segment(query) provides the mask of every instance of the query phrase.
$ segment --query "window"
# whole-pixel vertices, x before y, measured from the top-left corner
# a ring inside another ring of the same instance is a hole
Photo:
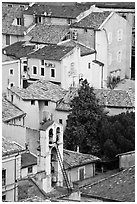
[[[11,88],[15,85],[13,84],[15,83],[11,82],[10,81],[9,88]]]
[[[22,62],[25,64],[27,64],[27,61],[25,60]]]
[[[12,7],[12,5],[10,4],[8,4],[8,7]]]
[[[42,22],[41,19],[42,21],[41,17],[36,17],[35,19],[35,23],[41,23]]]
[[[68,24],[71,24],[72,23],[72,19],[67,19]]]
[[[46,75],[44,73],[45,69],[43,68],[41,68],[41,76],[42,76]]]
[[[7,34],[6,37],[6,45],[10,45],[10,35]]]
[[[48,101],[45,101],[45,106],[48,106]]]
[[[82,167],[80,168],[79,169],[79,180],[83,180],[84,179],[85,169],[86,168]]]
[[[108,34],[108,41],[110,45],[112,42],[112,33],[110,31]]]
[[[122,51],[120,49],[117,53],[117,61],[120,62],[121,62],[122,56]]]
[[[117,32],[117,40],[120,41],[121,41],[123,36],[123,32],[122,29],[119,29]]]
[[[44,60],[41,60],[41,65],[44,65]]]
[[[9,71],[9,75],[13,75],[14,73],[14,71],[12,67]]]
[[[29,168],[28,166],[28,174],[30,174],[34,171],[31,170],[33,169],[31,165]]]
[[[108,60],[108,65],[111,65],[112,61],[112,55],[113,54],[109,53]]]
[[[2,201],[6,201],[6,195],[2,195]]]
[[[17,18],[17,25],[21,25],[21,18]]]
[[[13,102],[13,95],[11,95],[11,102]]]
[[[91,67],[91,63],[88,63],[88,69],[92,68]]]
[[[3,169],[2,172],[2,186],[5,186],[6,184],[6,169]]]
[[[62,124],[63,123],[62,119],[59,119],[59,123]]]
[[[37,73],[37,67],[35,66],[33,66],[33,74],[36,75]]]
[[[35,105],[35,100],[31,100],[31,105]]]
[[[55,77],[55,69],[51,69],[51,77]]]
[[[20,8],[24,8],[24,5],[20,5]]]
[[[27,67],[26,64],[23,68],[24,72],[27,72]]]

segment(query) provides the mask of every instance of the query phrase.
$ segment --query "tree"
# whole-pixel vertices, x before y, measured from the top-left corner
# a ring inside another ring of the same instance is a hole
[[[93,91],[93,87],[90,87],[87,81],[88,80],[84,80],[79,90],[78,91],[78,96],[75,97],[71,102],[71,106],[72,110],[68,117],[66,128],[64,134],[64,144],[65,148],[67,148],[71,150],[76,150],[76,147],[79,146],[81,152],[86,153],[91,153],[96,154],[99,150],[100,145],[98,144],[97,131],[97,124],[103,113],[103,108],[99,105],[95,95]]]

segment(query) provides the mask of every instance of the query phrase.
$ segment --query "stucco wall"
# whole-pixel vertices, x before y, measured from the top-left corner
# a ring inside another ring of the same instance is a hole
[[[19,41],[23,41],[24,40],[24,36],[10,35],[10,45],[14,43]],[[9,45],[6,45],[6,35],[4,34],[2,34],[2,48],[6,47],[7,46]]]
[[[31,175],[35,175],[37,172],[37,165],[33,165],[32,169],[32,173],[30,174],[28,174],[28,167],[24,168],[21,169],[21,178],[24,178]]]
[[[17,125],[9,124],[2,123],[2,135],[6,138],[12,141],[14,141],[25,147],[26,139],[26,128],[22,126]]]
[[[133,153],[131,154],[123,155],[119,156],[119,168],[122,169],[129,168],[131,166],[135,165],[135,153]]]
[[[24,19],[24,25],[25,27],[29,27],[33,22],[33,15],[25,15],[27,14],[23,15]]]
[[[8,62],[3,62],[2,65],[2,92],[6,92],[7,90],[7,88],[12,81],[16,87],[17,85],[19,88],[20,78],[20,72],[19,65],[19,61],[10,61],[12,62],[6,61]],[[9,71],[11,67],[13,70],[13,75],[10,74]]]

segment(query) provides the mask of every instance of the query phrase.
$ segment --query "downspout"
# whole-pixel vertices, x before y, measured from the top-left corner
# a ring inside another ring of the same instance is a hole
[[[19,59],[20,61],[20,88],[24,88],[22,87],[21,86],[21,59]]]
[[[15,165],[14,178],[14,183],[15,181],[14,188],[14,203],[16,200],[16,155],[15,158]]]

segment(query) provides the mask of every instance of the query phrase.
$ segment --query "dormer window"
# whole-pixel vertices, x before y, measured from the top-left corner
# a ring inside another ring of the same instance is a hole
[[[17,18],[17,25],[21,25],[21,18]]]
[[[35,23],[41,23],[42,22],[42,18],[39,16],[40,17],[35,17]]]

